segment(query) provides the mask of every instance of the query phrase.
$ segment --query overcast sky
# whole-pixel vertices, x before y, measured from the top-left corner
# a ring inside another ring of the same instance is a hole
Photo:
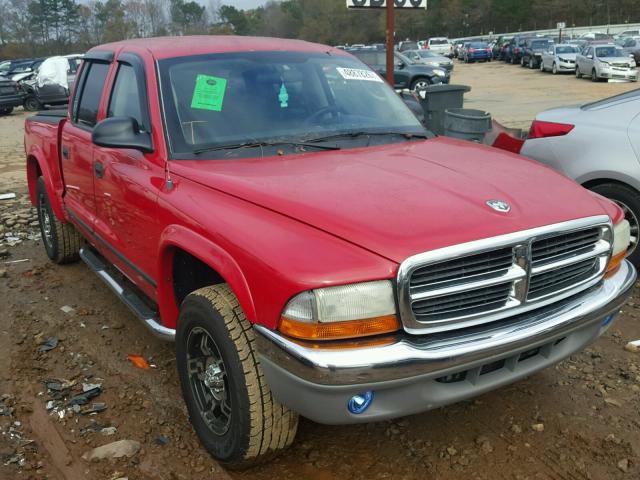
[[[243,9],[252,8],[265,4],[267,0],[222,0],[220,4],[226,5],[230,5],[234,6],[239,9]]]

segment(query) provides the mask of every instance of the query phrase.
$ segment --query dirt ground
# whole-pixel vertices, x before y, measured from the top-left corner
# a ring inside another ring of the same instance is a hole
[[[324,426],[302,419],[295,445],[271,463],[245,472],[226,472],[209,458],[190,427],[179,389],[172,346],[152,337],[96,276],[81,264],[55,266],[47,261],[26,196],[22,136],[23,112],[0,118],[0,193],[16,192],[17,199],[0,201],[0,417],[0,480],[17,479],[95,480],[128,478],[132,480],[215,479],[259,480],[274,479],[492,479],[640,479],[640,354],[624,350],[627,341],[640,338],[640,294],[637,290],[608,334],[588,349],[550,369],[515,384],[472,400],[399,420],[359,426]],[[525,127],[540,109],[599,98],[637,87],[629,84],[593,84],[567,76],[559,78],[493,62],[487,65],[456,65],[453,82],[471,84],[468,106],[487,109],[508,126]],[[82,384],[100,384],[103,392],[64,418],[46,408],[67,381],[73,394],[82,392]],[[130,458],[86,462],[81,455],[94,447],[122,439],[140,442],[140,450]],[[155,368],[137,369],[127,359],[128,354],[140,354]],[[82,414],[93,403],[107,406],[100,413]],[[52,350],[41,351],[45,346],[55,338],[58,342]]]

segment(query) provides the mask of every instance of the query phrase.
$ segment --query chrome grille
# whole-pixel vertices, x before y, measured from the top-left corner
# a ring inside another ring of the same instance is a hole
[[[511,267],[513,263],[513,253],[512,248],[508,247],[502,249],[461,258],[438,264],[420,268],[414,271],[410,279],[410,288],[417,288],[426,289],[438,287],[451,281],[458,281],[461,279],[469,280],[481,278],[488,275],[498,275],[503,273]]]
[[[610,256],[612,232],[608,216],[598,216],[467,243],[416,255],[403,262],[398,273],[398,290],[400,311],[405,330],[414,333],[429,333],[457,329],[498,320],[549,304],[585,289],[601,280]]]

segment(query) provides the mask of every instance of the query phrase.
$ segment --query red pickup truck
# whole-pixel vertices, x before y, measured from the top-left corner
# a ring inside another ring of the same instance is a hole
[[[192,424],[210,454],[230,467],[247,467],[292,443],[299,414],[318,422],[344,424],[394,418],[455,402],[514,381],[557,362],[598,338],[607,329],[633,286],[637,273],[625,259],[630,229],[618,207],[543,166],[510,153],[431,135],[376,73],[345,51],[300,41],[230,37],[184,37],[124,41],[95,47],[85,56],[67,112],[43,112],[26,120],[25,141],[30,195],[39,215],[44,246],[54,263],[83,259],[157,335],[175,342],[179,376]]]

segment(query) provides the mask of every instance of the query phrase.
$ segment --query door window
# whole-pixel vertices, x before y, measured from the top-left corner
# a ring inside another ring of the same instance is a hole
[[[103,63],[93,62],[88,65],[89,69],[82,87],[82,91],[80,95],[76,116],[76,124],[87,126],[92,128],[96,123],[99,105],[104,85],[109,67],[109,64]]]
[[[145,130],[142,113],[142,104],[139,92],[136,75],[134,69],[130,65],[124,64],[120,64],[111,96],[107,116],[109,117],[122,116],[134,118],[138,123],[141,130]]]

